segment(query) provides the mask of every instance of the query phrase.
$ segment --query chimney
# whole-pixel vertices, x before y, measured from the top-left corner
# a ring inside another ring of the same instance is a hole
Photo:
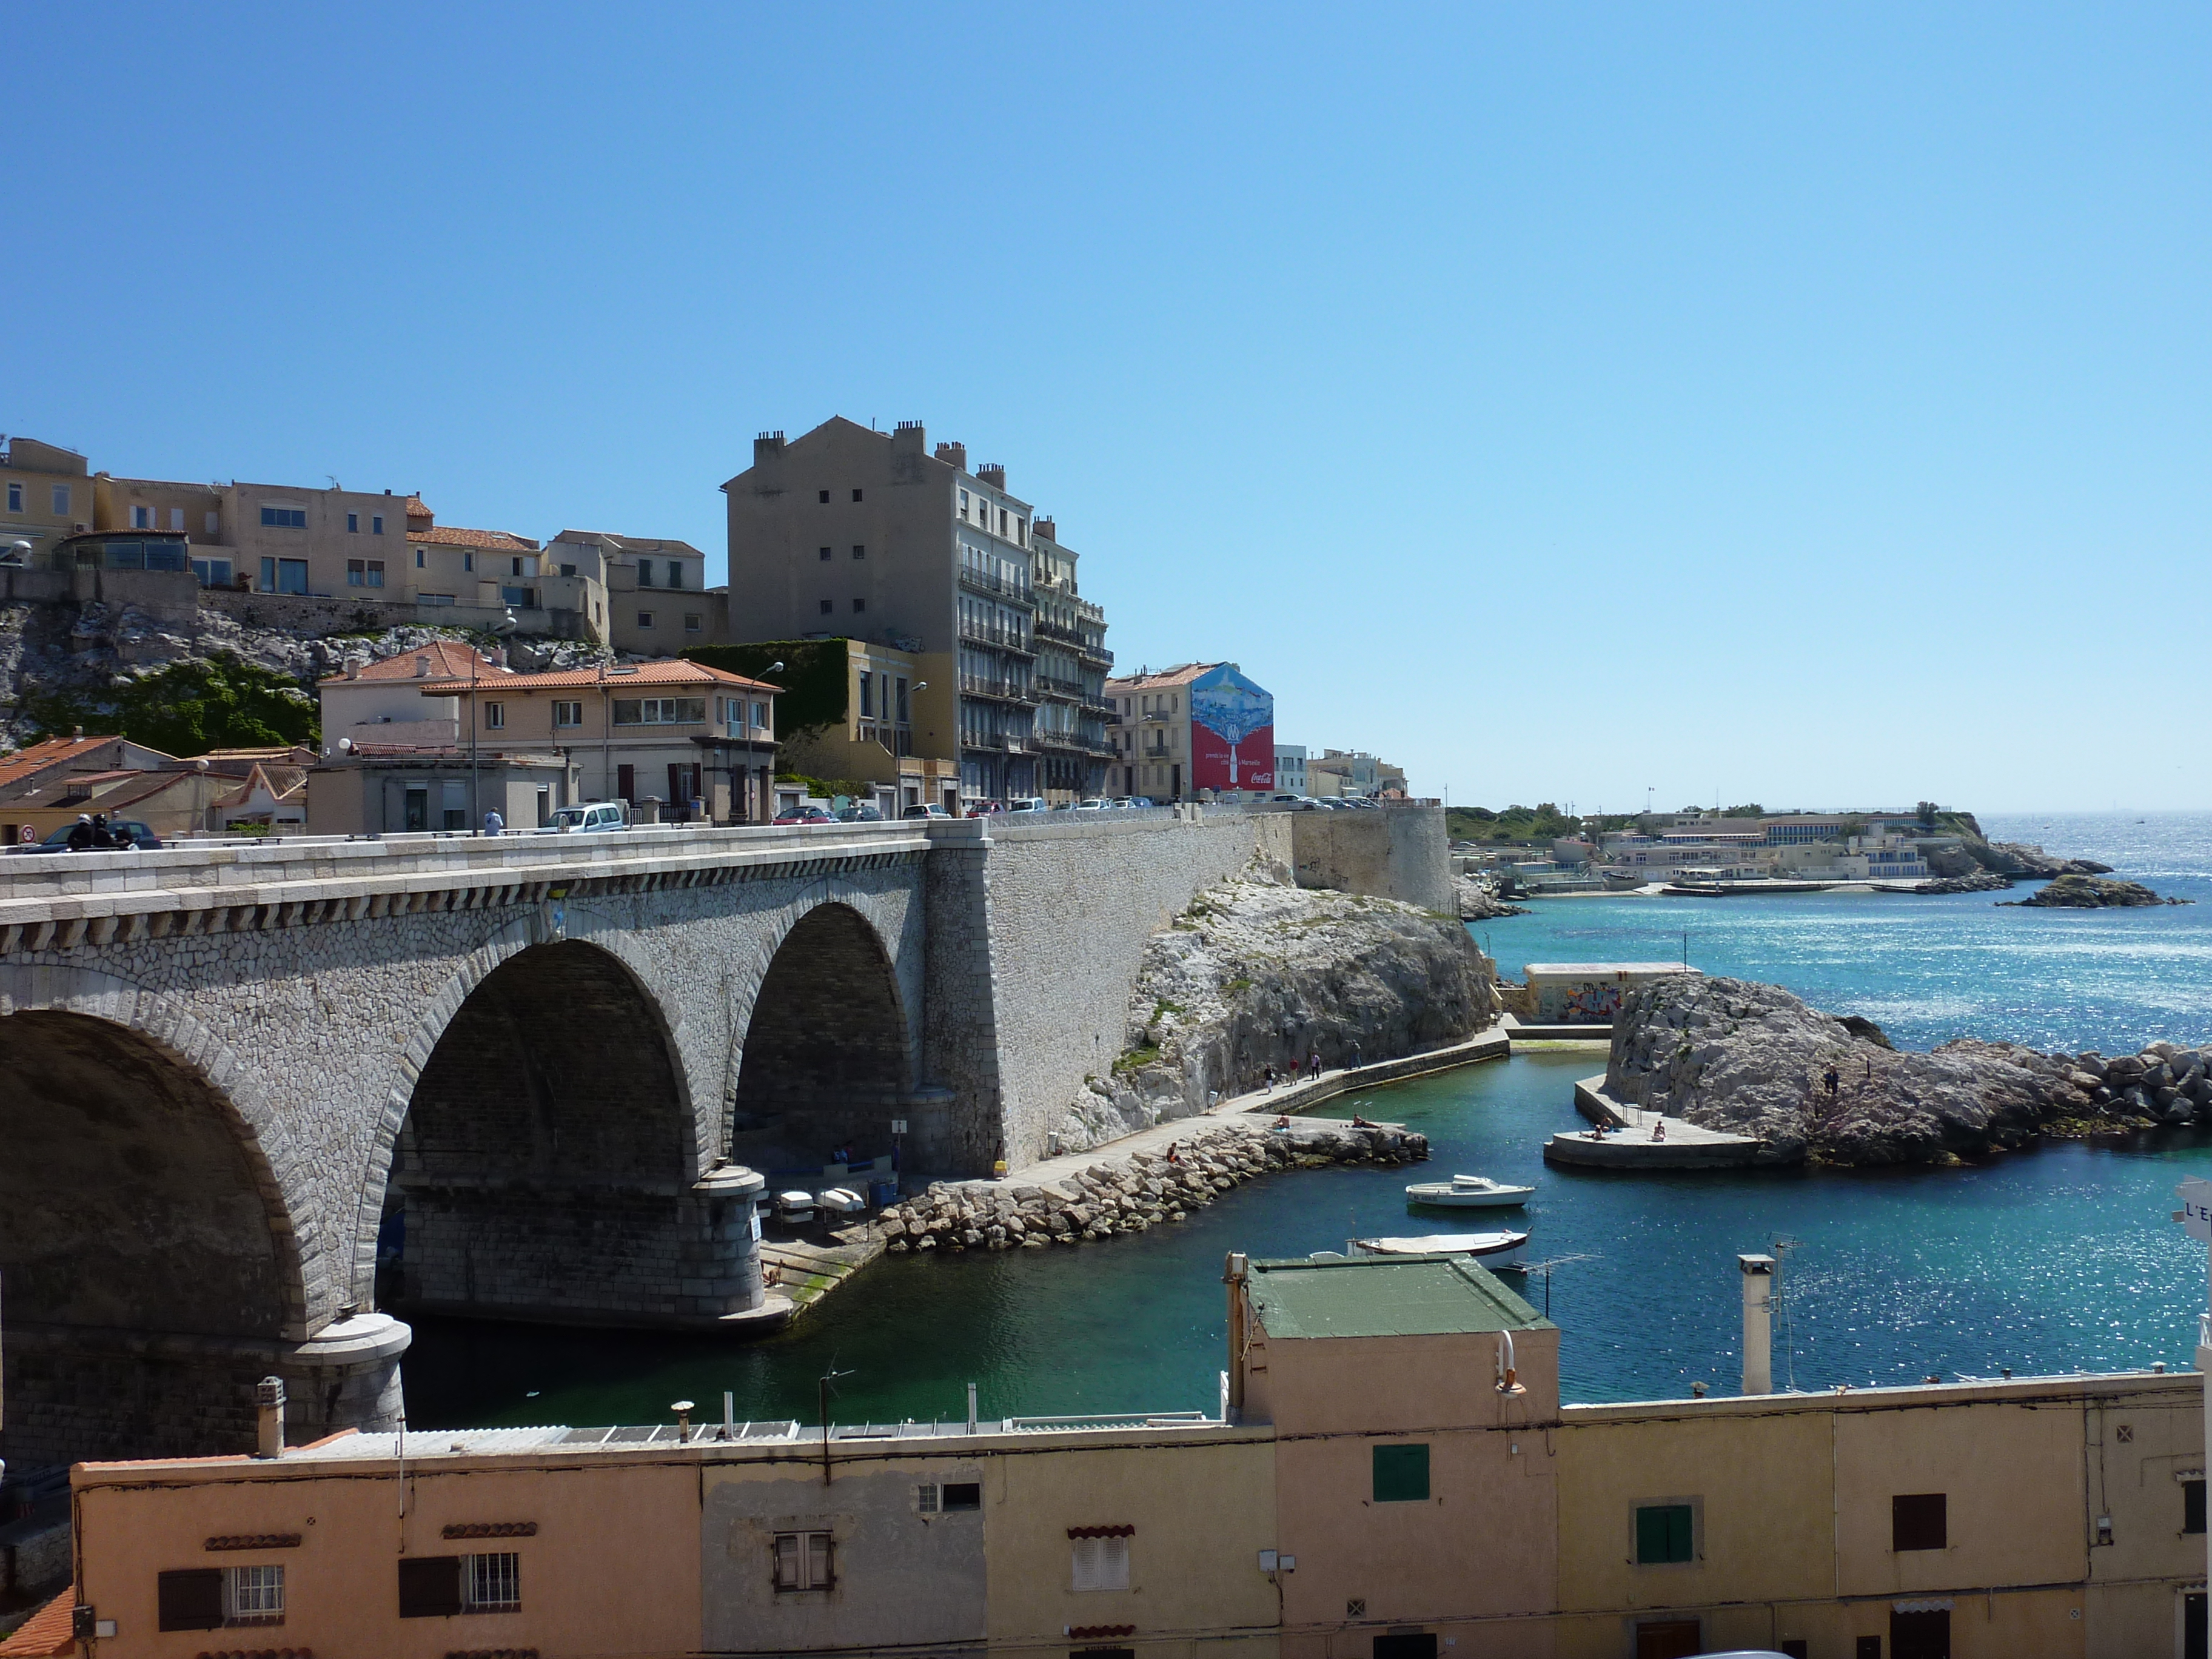
[[[76,725],[72,726],[72,740],[76,741],[82,741],[84,737],[84,729],[82,725]]]
[[[976,469],[975,476],[984,483],[996,489],[1004,490],[1006,487],[1006,470],[1001,464],[984,464]]]
[[[1032,522],[1032,534],[1056,542],[1057,538],[1055,520],[1050,517],[1039,517]]]
[[[919,421],[902,421],[896,423],[893,435],[894,451],[911,451],[918,456],[926,451],[926,435],[923,423]]]
[[[967,453],[964,444],[954,442],[939,442],[935,448],[935,459],[955,466],[958,471],[966,471],[968,465]]]
[[[1737,1259],[1742,1277],[1743,1348],[1741,1394],[1747,1396],[1771,1394],[1771,1300],[1775,1258],[1764,1255],[1741,1255]]]
[[[281,1458],[284,1451],[284,1410],[287,1389],[281,1377],[271,1376],[264,1377],[256,1387],[258,1438],[256,1456],[262,1459]]]
[[[763,432],[757,436],[754,447],[754,462],[756,465],[781,453],[785,446],[785,433],[781,429],[771,432]]]
[[[430,672],[430,659],[428,656],[418,654],[415,659],[415,677],[419,678],[428,678]]]

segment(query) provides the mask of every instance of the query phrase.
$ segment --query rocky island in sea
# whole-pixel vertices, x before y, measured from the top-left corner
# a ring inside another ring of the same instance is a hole
[[[1658,978],[1630,994],[1616,1018],[1604,1091],[1613,1101],[1680,1117],[1702,1127],[1761,1139],[1777,1162],[1811,1161],[1857,1166],[1958,1162],[2029,1144],[2039,1137],[2127,1132],[2163,1124],[2212,1123],[2212,1050],[2156,1042],[2136,1055],[2046,1054],[2019,1044],[1960,1038],[1925,1054],[1898,1052],[1873,1021],[1823,1014],[1780,987],[1732,978],[1683,975]],[[1838,1078],[1832,1095],[1824,1079],[1832,1068]]]
[[[2131,882],[2101,879],[2089,875],[2069,873],[2053,878],[2048,885],[2023,900],[1998,902],[2002,905],[2016,908],[2097,908],[2189,904],[2194,901],[2162,896],[2142,884]]]

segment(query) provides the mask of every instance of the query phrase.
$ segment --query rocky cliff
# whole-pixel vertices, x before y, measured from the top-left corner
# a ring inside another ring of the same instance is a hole
[[[1461,920],[1486,920],[1528,914],[1526,908],[1505,902],[1498,899],[1477,879],[1462,875],[1453,878],[1453,886]]]
[[[1054,1127],[1065,1149],[1079,1149],[1167,1119],[1204,1111],[1211,1097],[1260,1088],[1270,1066],[1281,1077],[1318,1054],[1330,1068],[1358,1057],[1370,1062],[1457,1042],[1495,1023],[1498,1011],[1493,969],[1457,920],[1389,900],[1291,886],[1276,873],[1256,866],[1243,878],[1205,891],[1148,945],[1130,1004],[1127,1044],[1109,1075],[1091,1079]]]
[[[1960,1038],[1925,1054],[1896,1052],[1870,1022],[1825,1016],[1781,988],[1729,978],[1668,977],[1633,991],[1616,1020],[1605,1086],[1613,1099],[1680,1116],[1696,1125],[1767,1139],[1780,1156],[1857,1165],[1957,1161],[2024,1145],[2039,1134],[2075,1134],[2142,1128],[2154,1124],[2212,1121],[2212,1082],[2206,1052],[2157,1042],[2137,1056],[2046,1054],[2014,1044]],[[1832,1097],[1823,1080],[1832,1066],[1838,1076]]]

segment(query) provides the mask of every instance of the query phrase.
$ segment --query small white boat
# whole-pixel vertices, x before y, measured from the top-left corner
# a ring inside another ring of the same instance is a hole
[[[1486,1266],[1506,1265],[1504,1259],[1520,1250],[1528,1239],[1527,1231],[1502,1231],[1351,1240],[1352,1248],[1364,1255],[1395,1256],[1439,1254],[1466,1255],[1484,1260]]]
[[[1405,1188],[1407,1200],[1423,1206],[1452,1207],[1510,1207],[1523,1205],[1534,1191],[1534,1187],[1502,1184],[1479,1176],[1455,1175],[1450,1181],[1415,1183]]]

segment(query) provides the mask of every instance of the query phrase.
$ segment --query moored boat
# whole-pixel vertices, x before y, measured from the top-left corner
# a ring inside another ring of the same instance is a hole
[[[1508,1265],[1509,1260],[1525,1245],[1529,1236],[1526,1231],[1496,1231],[1351,1240],[1351,1249],[1364,1255],[1396,1256],[1438,1254],[1465,1255],[1482,1260],[1486,1267]]]
[[[1426,1206],[1451,1207],[1511,1207],[1523,1205],[1534,1191],[1534,1187],[1504,1184],[1480,1176],[1455,1175],[1450,1181],[1413,1183],[1404,1189],[1409,1202]]]

